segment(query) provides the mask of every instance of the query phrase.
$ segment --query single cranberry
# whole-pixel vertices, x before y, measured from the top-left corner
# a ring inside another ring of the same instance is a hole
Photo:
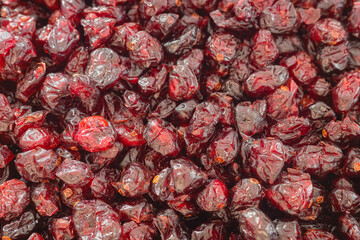
[[[55,239],[56,240],[70,240],[75,238],[76,234],[73,220],[71,216],[65,216],[67,217],[56,218],[52,219],[51,224],[50,222],[49,230],[52,235]]]
[[[340,168],[342,157],[343,159],[343,154],[340,148],[321,141],[318,145],[311,145],[305,146],[299,149],[293,162],[295,168],[311,174],[317,176],[323,176],[330,172],[334,172]]]
[[[32,233],[27,240],[44,240],[44,239],[40,234],[36,233]]]
[[[90,57],[85,73],[87,75],[94,81],[95,85],[102,90],[107,89],[112,87],[116,84],[119,79],[121,74],[124,70],[124,67],[120,63],[121,60],[119,56],[116,52],[109,48],[98,48],[91,52]]]
[[[91,190],[88,185],[80,187],[74,187],[66,183],[64,183],[61,188],[60,191],[61,196],[61,200],[63,204],[70,208],[74,208],[78,202],[83,200],[92,198],[91,191]]]
[[[236,118],[238,130],[243,139],[247,140],[246,139],[257,133],[262,132],[265,127],[267,123],[266,118],[266,110],[267,106],[265,100],[259,100],[251,104],[251,102],[243,102],[238,104],[235,109],[236,111]]]
[[[149,147],[150,147],[164,156],[174,156],[178,155],[181,149],[180,140],[178,135],[174,127],[170,124],[158,118],[154,118],[149,121],[144,131],[144,138],[147,142]]]
[[[115,141],[116,135],[114,130],[110,123],[104,118],[100,116],[90,116],[90,117],[83,118],[79,124],[79,128],[75,136],[74,135],[74,140],[78,142],[84,149],[90,152],[95,152],[104,151],[112,147]]]
[[[337,239],[334,235],[329,232],[323,230],[315,229],[309,229],[303,234],[302,239],[305,240],[317,240],[322,239],[333,240],[337,240]]]
[[[21,214],[30,202],[30,188],[27,187],[26,183],[20,180],[16,179],[12,179],[7,181],[0,185],[0,203],[1,201],[0,208],[0,218],[5,220],[9,220],[14,218],[20,216]]]
[[[42,127],[37,127],[39,128],[29,128],[20,136],[19,141],[19,145],[23,151],[26,151],[34,149],[38,147],[49,150],[49,149],[53,149],[58,146],[59,142],[60,143],[58,135],[52,131],[46,128]]]
[[[229,209],[232,215],[236,216],[241,211],[249,207],[258,207],[261,200],[265,197],[265,193],[263,188],[258,180],[254,178],[246,178],[240,180],[231,190],[231,198],[230,202]]]
[[[9,239],[25,239],[29,235],[36,229],[38,221],[38,216],[32,211],[25,211],[22,215],[17,218],[10,220],[12,221],[4,222],[1,227],[1,232],[2,238]]]
[[[347,39],[347,35],[345,30],[341,23],[338,21],[334,19],[330,18],[326,18],[317,22],[313,25],[312,26],[309,31],[309,35],[312,40],[317,43],[320,43],[332,45],[339,43]]]
[[[208,149],[208,154],[213,163],[221,164],[223,165],[227,165],[233,162],[239,151],[240,147],[240,143],[238,135],[234,128],[230,127],[227,127],[220,130],[212,141]]]
[[[278,233],[279,237],[279,240],[294,239],[301,239],[301,229],[299,224],[296,220],[288,221],[286,221],[280,220],[276,222],[276,229]]]
[[[328,196],[330,205],[331,206],[331,210],[336,213],[347,213],[345,212],[352,214],[359,208],[360,204],[360,196],[352,190],[344,189],[336,188],[338,189],[333,189],[329,194]]]
[[[283,211],[292,215],[296,215],[301,213],[304,210],[311,206],[312,201],[313,189],[313,185],[310,178],[310,175],[303,172],[302,171],[289,168],[288,172],[284,172],[280,175],[279,180],[266,191],[266,196],[269,201],[275,206],[279,209]]]
[[[110,183],[113,182],[117,181],[120,177],[120,173],[117,169],[111,168],[103,168],[98,172],[96,173],[93,180],[92,181],[90,186],[92,194],[95,198],[101,199],[107,201],[112,200],[115,195],[115,190]]]
[[[250,207],[240,213],[238,217],[240,233],[243,238],[253,240],[261,238],[272,240],[278,239],[278,234],[275,226],[271,219],[260,210],[254,207]]]
[[[347,143],[359,137],[360,135],[360,125],[353,121],[348,117],[347,117],[342,120],[343,121],[338,121],[334,120],[328,123],[325,127],[322,132],[323,136],[334,142],[339,143]]]
[[[167,78],[168,72],[166,65],[161,65],[161,66],[157,68],[153,68],[149,70],[143,75],[139,78],[137,83],[140,89],[141,93],[148,95],[154,94],[160,91],[165,83]]]
[[[228,205],[229,195],[228,190],[225,184],[216,178],[215,180],[211,181],[205,188],[205,189],[200,192],[196,200],[197,203],[200,208],[205,211],[217,211],[227,206]]]
[[[76,74],[84,74],[90,55],[86,48],[81,46],[73,50],[67,61],[67,63],[65,69],[66,72],[71,75]]]
[[[139,199],[139,200],[123,202],[116,206],[116,210],[119,214],[120,218],[120,220],[124,222],[129,221],[134,221],[137,223],[144,222],[148,222],[153,220],[154,209],[152,204],[148,202],[144,199]]]
[[[146,27],[146,31],[152,35],[153,36],[160,40],[166,39],[166,37],[167,37],[173,33],[179,22],[179,15],[174,13],[163,13],[161,14],[155,15],[151,17],[151,19],[147,22]]]
[[[168,0],[145,0],[142,2],[140,2],[139,6],[139,10],[142,17],[146,18],[150,18],[153,16],[158,15],[163,12],[168,8]]]
[[[250,56],[251,61],[257,68],[261,68],[265,67],[269,65],[276,60],[279,54],[279,51],[276,45],[273,37],[270,31],[265,29],[260,29],[254,37],[254,44],[252,48],[252,52]]]
[[[352,240],[356,240],[360,234],[360,226],[358,222],[354,217],[349,214],[346,214],[339,218],[339,227],[341,232],[346,239]]]
[[[10,151],[7,145],[1,145],[0,143],[0,168],[5,168],[14,158],[15,157],[11,150]]]
[[[316,59],[318,64],[325,73],[331,73],[337,71],[341,71],[347,68],[349,61],[349,55],[347,46],[346,42],[344,43],[340,43],[336,45],[333,45],[325,46],[318,51],[316,57]]]
[[[348,23],[348,31],[353,35],[358,38],[360,37],[360,27],[359,29],[360,23],[359,15],[360,11],[360,5],[358,2],[354,2],[354,4],[351,11]]]
[[[60,159],[58,155],[52,150],[48,150],[41,148],[35,148],[35,149],[24,152],[18,154],[15,160],[15,165],[17,170],[24,179],[33,182],[40,182],[44,179],[55,179],[55,172],[57,167],[60,163]]]
[[[122,229],[121,239],[134,239],[147,240],[151,240],[155,238],[156,232],[156,231],[153,225],[148,223],[139,223],[139,224],[133,221],[131,221],[123,224]]]
[[[87,238],[114,239],[120,239],[122,231],[121,226],[119,219],[119,215],[113,210],[111,206],[107,204],[100,200],[85,200],[77,203],[74,209],[72,217],[73,219],[75,228],[80,238]]]
[[[360,94],[360,74],[357,72],[351,72],[347,74],[341,79],[341,80],[332,90],[332,96],[333,106],[337,112],[346,112],[348,111],[355,105],[359,98]]]
[[[166,51],[171,54],[181,55],[190,52],[193,47],[198,43],[201,38],[201,31],[199,27],[194,25],[190,25],[186,27],[185,27],[182,32],[180,32],[174,36],[174,38],[170,40],[163,44]]]
[[[85,36],[87,39],[91,48],[96,48],[101,46],[107,42],[110,38],[112,35],[112,29],[114,26],[116,22],[116,20],[112,18],[101,17],[95,16],[97,15],[88,14],[85,19],[81,19],[81,24],[84,28]]]
[[[317,77],[311,84],[307,86],[307,90],[311,96],[312,97],[316,99],[322,99],[327,97],[331,91],[331,84],[323,78],[321,78]]]
[[[48,182],[42,182],[32,187],[31,192],[31,199],[34,204],[36,208],[36,209],[41,216],[52,216],[60,211],[60,200],[57,194],[58,194],[56,185],[52,183]]]
[[[261,139],[258,139],[248,143],[242,145],[242,150],[243,164],[246,171],[256,178],[264,182],[264,183],[273,184],[277,178],[281,171],[284,165],[285,161],[285,151],[284,146],[282,142],[276,139],[270,138],[265,138]]]
[[[78,187],[88,185],[92,180],[94,176],[90,169],[89,165],[79,161],[67,159],[65,159],[56,170],[56,177],[57,177],[63,181],[71,186]]]
[[[184,65],[177,65],[171,73],[170,71],[169,80],[169,96],[172,100],[176,101],[187,100],[191,99],[196,93],[199,89],[199,84],[197,79],[195,75],[191,69],[188,66]]]
[[[120,177],[119,181],[111,183],[122,196],[130,197],[134,198],[139,197],[144,194],[148,193],[150,188],[150,182],[152,178],[152,174],[143,164],[136,162],[127,165],[123,170]]]

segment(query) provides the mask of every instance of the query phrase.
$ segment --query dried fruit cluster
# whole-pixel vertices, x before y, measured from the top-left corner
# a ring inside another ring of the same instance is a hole
[[[360,239],[360,141],[360,0],[103,0],[0,0],[0,235],[3,240],[68,240],[75,239],[134,240],[169,239],[192,240],[273,240],[298,239],[309,240]]]

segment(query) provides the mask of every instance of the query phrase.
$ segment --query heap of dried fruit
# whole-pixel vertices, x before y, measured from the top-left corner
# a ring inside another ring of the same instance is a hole
[[[286,240],[360,240],[360,140],[360,0],[29,0],[0,0],[0,237],[4,240],[102,240]]]

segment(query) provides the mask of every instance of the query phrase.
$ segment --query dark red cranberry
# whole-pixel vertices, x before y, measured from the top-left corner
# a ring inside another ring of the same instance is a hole
[[[262,139],[258,139],[247,143],[243,143],[242,147],[242,151],[243,163],[245,170],[251,174],[256,178],[264,182],[269,184],[273,184],[277,178],[281,171],[284,165],[285,161],[285,151],[284,146],[282,142],[276,139],[268,138],[264,138]]]
[[[252,52],[250,56],[251,61],[257,68],[261,68],[265,67],[269,65],[276,60],[279,54],[279,51],[276,45],[272,35],[270,31],[265,29],[261,29],[254,37],[254,44],[252,48]]]
[[[135,221],[136,223],[152,221],[154,212],[153,205],[145,200],[146,199],[139,199],[139,200],[123,202],[116,206],[116,210],[119,214],[120,218],[120,220],[124,222],[129,221]]]
[[[35,149],[18,154],[15,160],[15,165],[17,170],[23,178],[29,181],[34,182],[40,182],[45,179],[55,179],[55,172],[57,167],[60,163],[61,160],[57,154],[52,150],[47,150],[40,148],[35,148]]]
[[[337,240],[337,239],[334,235],[329,232],[323,230],[315,229],[309,229],[303,234],[302,239],[305,240],[317,240],[322,239],[333,240]]]
[[[360,197],[358,194],[351,190],[337,188],[337,189],[332,190],[329,194],[328,199],[329,197],[329,202],[331,206],[331,210],[336,213],[346,213],[346,212],[351,214],[353,213],[359,208],[360,204]]]
[[[229,195],[228,190],[225,184],[218,180],[216,179],[212,181],[205,187],[205,189],[200,192],[196,200],[196,201],[198,205],[202,210],[211,212],[213,211],[217,211],[227,206],[228,205]]]
[[[292,215],[296,215],[301,213],[304,210],[311,206],[312,200],[313,189],[313,185],[310,178],[310,175],[298,170],[288,168],[288,172],[284,172],[280,175],[279,180],[266,191],[266,196],[269,201],[276,207],[281,210]]]
[[[36,128],[29,128],[20,136],[19,141],[19,145],[23,151],[26,151],[34,149],[38,147],[45,149],[53,149],[58,146],[60,142],[57,134],[50,130],[46,128],[40,127]]]
[[[29,234],[35,230],[38,221],[38,217],[36,215],[33,211],[27,211],[17,218],[7,222],[3,223],[1,227],[1,232],[2,238],[7,239],[25,239]]]
[[[339,218],[339,224],[340,230],[343,235],[346,239],[352,240],[356,240],[360,234],[360,226],[358,222],[354,217],[349,214],[346,214]]]
[[[172,100],[176,101],[187,100],[191,99],[199,89],[199,84],[197,79],[195,75],[191,69],[188,66],[184,65],[177,65],[174,69],[170,74],[169,79],[169,96]]]
[[[74,160],[66,159],[65,159],[56,170],[56,176],[63,181],[71,186],[77,187],[80,186],[84,186],[90,184],[94,176],[90,169],[90,167],[86,164],[82,162]]]
[[[318,51],[316,57],[317,62],[325,73],[331,73],[337,71],[341,71],[347,68],[349,61],[349,55],[346,43],[340,43],[336,45],[333,45],[325,46]]]
[[[130,197],[135,198],[140,196],[149,192],[150,184],[152,177],[151,173],[144,165],[140,163],[135,162],[127,165],[123,170],[120,178],[118,182],[113,182],[111,183],[122,196]]]
[[[107,204],[100,200],[87,200],[78,202],[74,208],[72,217],[74,222],[75,229],[78,234],[80,238],[89,238],[114,239],[120,239],[122,231],[121,226],[119,219],[119,215],[113,210],[111,206]]]
[[[343,41],[346,40],[347,36],[346,32],[344,28],[340,22],[334,19],[328,18],[321,20],[317,22],[310,28],[309,35],[312,40],[317,43],[321,43],[326,44],[333,45]]]
[[[74,135],[74,140],[78,142],[84,149],[90,152],[97,152],[106,150],[110,148],[114,145],[116,135],[114,130],[110,123],[104,118],[100,116],[90,116],[92,117],[87,117],[81,120],[79,124],[79,128],[75,136]]]
[[[295,220],[291,221],[286,221],[278,220],[276,224],[276,229],[278,233],[279,237],[279,240],[294,239],[300,239],[301,237],[301,231],[299,223]]]
[[[49,227],[50,232],[55,239],[58,240],[69,240],[74,239],[76,235],[73,220],[71,216],[65,216],[67,217],[55,218],[53,219]]]
[[[240,143],[238,135],[234,128],[230,127],[226,127],[217,133],[215,137],[212,141],[208,149],[208,154],[212,162],[216,164],[227,165],[233,162],[239,151],[240,147]]]
[[[110,168],[104,168],[95,174],[94,178],[91,183],[90,187],[91,189],[92,195],[96,198],[102,199],[106,201],[112,200],[115,195],[115,190],[110,183],[118,180],[120,176],[120,172],[116,169]]]
[[[257,179],[253,178],[244,178],[246,179],[241,179],[231,190],[231,200],[230,202],[229,209],[231,213],[232,214],[236,216],[240,211],[245,209],[249,207],[258,207],[260,202],[264,197],[265,195],[263,187],[261,185]]]
[[[357,72],[351,72],[347,74],[341,79],[341,80],[332,90],[332,97],[333,105],[334,109],[338,112],[346,112],[348,111],[355,105],[359,98],[360,94],[360,74]]]
[[[75,187],[72,186],[67,184],[68,183],[64,183],[61,188],[60,191],[62,203],[64,203],[67,207],[72,208],[76,205],[79,201],[87,199],[91,197],[92,197],[90,193],[91,193],[89,186]]]
[[[260,210],[254,207],[250,207],[240,213],[238,217],[240,233],[243,238],[248,239],[254,240],[260,238],[265,238],[271,240],[278,239],[278,234],[276,228],[271,219]]]
[[[146,31],[152,35],[153,36],[160,40],[164,39],[172,33],[176,27],[178,23],[179,17],[179,15],[172,13],[163,13],[161,14],[152,16],[150,20],[148,22],[146,26]]]
[[[27,186],[25,182],[17,179],[13,179],[7,181],[0,185],[0,200],[1,204],[0,213],[0,218],[5,220],[9,220],[14,218],[20,216],[21,214],[30,202],[30,190]]]
[[[11,162],[14,158],[15,157],[13,153],[9,149],[7,145],[1,145],[0,143],[0,168],[5,168],[9,162]]]
[[[60,211],[60,200],[57,194],[59,192],[55,189],[58,189],[55,184],[48,182],[42,182],[32,187],[31,194],[31,198],[36,208],[36,209],[41,216],[52,216]]]
[[[348,23],[348,31],[353,35],[358,38],[360,37],[360,30],[359,26],[360,24],[360,20],[358,16],[358,15],[360,12],[360,7],[359,3],[356,2],[355,1],[351,11]]]
[[[343,156],[341,149],[333,145],[323,142],[321,142],[317,145],[310,145],[303,147],[299,149],[293,162],[295,168],[311,174],[317,176],[323,176],[328,173],[333,172],[339,169]]]
[[[154,227],[150,224],[146,223],[139,223],[139,224],[133,221],[131,221],[123,224],[122,229],[121,239],[133,239],[150,240],[155,238],[156,231]]]
[[[238,130],[242,137],[245,140],[255,134],[262,132],[266,125],[267,124],[266,119],[266,101],[262,100],[258,100],[252,104],[249,102],[245,102],[239,103],[236,107],[236,118]]]
[[[144,75],[139,78],[137,83],[140,89],[141,93],[148,95],[154,94],[160,91],[162,87],[166,81],[168,73],[167,67],[164,65],[162,65],[158,68],[153,68],[147,71]]]

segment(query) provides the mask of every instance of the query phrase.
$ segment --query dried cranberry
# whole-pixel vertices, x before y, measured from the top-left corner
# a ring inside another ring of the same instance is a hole
[[[200,208],[205,211],[217,211],[227,206],[228,204],[229,195],[228,190],[225,184],[216,178],[215,180],[211,181],[205,188],[205,189],[200,192],[196,200],[197,203]]]

